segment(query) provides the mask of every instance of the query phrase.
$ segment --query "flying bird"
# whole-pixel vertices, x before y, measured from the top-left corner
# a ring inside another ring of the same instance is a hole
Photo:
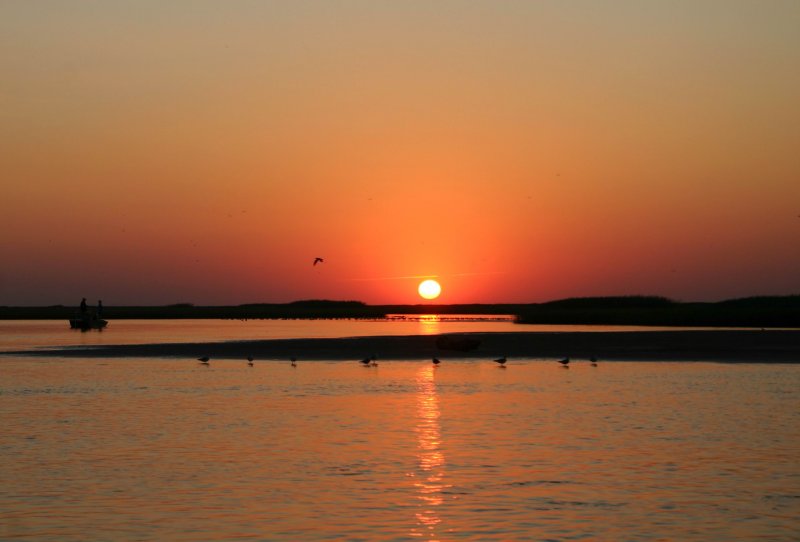
[[[359,362],[365,367],[369,367],[371,365],[372,361],[372,359],[368,357],[363,359]]]
[[[438,366],[440,364],[440,360],[438,358],[434,357],[432,360],[432,363],[435,365],[433,366]]]
[[[316,257],[314,260],[312,265],[315,266],[319,263],[324,263],[324,259],[320,257]]]
[[[569,365],[568,365],[570,361],[569,358],[565,358],[557,361],[565,368],[569,368]]]
[[[204,356],[196,359],[202,363],[200,364],[208,365],[209,363],[210,358],[208,356]]]
[[[499,364],[501,368],[502,367],[505,368],[505,364],[507,360],[506,356],[503,356],[503,357],[496,359],[492,360],[495,362]]]

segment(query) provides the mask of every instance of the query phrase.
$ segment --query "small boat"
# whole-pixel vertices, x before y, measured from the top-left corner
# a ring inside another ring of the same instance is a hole
[[[102,319],[92,315],[86,315],[69,319],[70,327],[73,329],[79,329],[84,331],[92,329],[96,329],[101,330],[107,326],[108,324],[107,320]]]

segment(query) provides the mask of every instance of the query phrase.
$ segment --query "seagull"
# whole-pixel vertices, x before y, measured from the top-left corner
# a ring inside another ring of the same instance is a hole
[[[363,359],[359,362],[365,367],[369,367],[370,366],[372,362],[371,358],[368,357]]]
[[[292,368],[297,366],[296,361],[296,359],[293,355],[290,359]]]
[[[208,365],[209,363],[210,358],[208,356],[204,356],[196,359],[202,363],[200,364]]]
[[[319,257],[316,257],[314,260],[312,265],[315,266],[319,263],[324,263],[324,262],[323,258]]]
[[[591,366],[596,367],[598,366],[597,362],[597,358],[593,356],[590,358]]]
[[[432,363],[435,365],[433,366],[438,366],[440,364],[440,360],[438,358],[434,357],[432,360]]]
[[[565,368],[569,368],[568,364],[569,364],[570,361],[569,358],[565,358],[557,361]]]
[[[498,363],[501,368],[505,368],[505,364],[507,360],[506,356],[503,356],[503,357],[496,359],[492,360],[497,363]]]
[[[254,366],[253,359],[252,355],[248,355],[247,358],[248,364],[251,368],[252,367]]]

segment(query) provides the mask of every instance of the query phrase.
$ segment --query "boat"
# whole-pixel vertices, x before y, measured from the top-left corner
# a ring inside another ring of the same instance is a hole
[[[69,319],[70,327],[73,329],[80,329],[84,331],[92,329],[96,329],[101,330],[108,325],[108,321],[91,314],[87,314],[82,316],[78,316],[74,318]]]

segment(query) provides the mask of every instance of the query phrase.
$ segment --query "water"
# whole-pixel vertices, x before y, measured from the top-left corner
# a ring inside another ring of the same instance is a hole
[[[426,335],[442,333],[542,331],[547,332],[645,331],[716,328],[695,328],[628,326],[536,325],[518,325],[513,322],[514,315],[392,315],[388,319],[365,320],[229,320],[216,319],[113,320],[105,330],[82,331],[70,329],[66,320],[0,320],[0,351],[18,350],[69,345],[82,346],[125,344],[204,342],[268,339],[323,338],[394,335]]]
[[[513,315],[449,315],[441,317],[434,315],[395,315],[389,319],[361,320],[231,320],[213,319],[113,320],[103,331],[91,330],[86,332],[70,329],[66,320],[32,320],[0,321],[0,351],[69,345],[86,345],[205,342],[263,339],[326,338],[385,335],[407,335],[478,331],[519,331],[520,327],[513,323]]]
[[[609,362],[593,368],[584,362],[566,370],[543,360],[511,360],[506,370],[489,362],[448,360],[436,369],[424,362],[396,361],[365,369],[354,362],[302,362],[295,368],[280,362],[215,361],[211,368],[183,360],[30,358],[10,356],[0,359],[0,540],[557,540],[798,540],[800,536],[800,365]]]

